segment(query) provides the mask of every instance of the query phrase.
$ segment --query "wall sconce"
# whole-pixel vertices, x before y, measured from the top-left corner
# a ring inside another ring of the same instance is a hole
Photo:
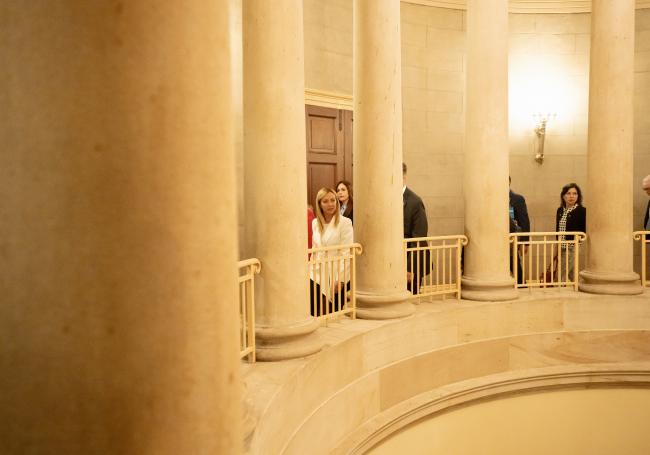
[[[546,128],[548,121],[556,117],[556,113],[537,113],[533,115],[536,125],[534,131],[537,137],[535,149],[535,160],[540,164],[542,164],[544,159],[544,144],[545,140]]]

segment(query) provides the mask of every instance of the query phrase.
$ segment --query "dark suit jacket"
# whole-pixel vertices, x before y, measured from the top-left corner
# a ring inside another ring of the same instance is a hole
[[[348,218],[352,221],[353,221],[353,207],[352,200],[350,199],[347,206],[346,205],[346,209],[342,215]]]
[[[642,228],[643,229],[645,230],[645,226],[647,225],[649,216],[648,214],[650,209],[650,200],[649,200],[645,211],[644,220]]]
[[[428,233],[428,226],[425,208],[421,198],[407,187],[404,192],[403,197],[403,212],[404,234],[404,238],[409,238],[426,237]],[[410,257],[407,257],[407,270],[411,272]],[[420,264],[424,264],[425,260],[424,255],[420,259]]]
[[[425,208],[421,198],[407,187],[406,186],[403,196],[403,211],[404,233],[404,238],[426,237],[428,233],[428,226]]]
[[[566,229],[567,233],[569,231],[586,232],[586,208],[582,206],[578,206],[571,212],[567,216]],[[559,224],[563,211],[563,207],[558,207],[556,214],[556,223],[555,228],[557,232],[559,229]],[[566,236],[567,240],[571,240],[574,236]]]
[[[530,232],[530,223],[526,203],[524,197],[512,191],[509,191],[509,205],[513,208],[514,212],[514,218],[521,230],[521,232]]]

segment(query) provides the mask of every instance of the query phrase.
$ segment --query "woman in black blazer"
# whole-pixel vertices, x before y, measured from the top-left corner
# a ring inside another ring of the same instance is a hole
[[[341,215],[353,220],[353,210],[352,187],[349,181],[341,180],[335,185],[337,197],[339,201]]]
[[[582,205],[582,194],[579,186],[575,183],[569,183],[562,188],[561,195],[561,206],[557,209],[556,216],[556,232],[586,232],[586,209]],[[570,243],[561,243],[558,267],[558,278],[561,282],[574,280],[574,245]],[[560,235],[560,240],[573,240],[573,236],[566,236]]]

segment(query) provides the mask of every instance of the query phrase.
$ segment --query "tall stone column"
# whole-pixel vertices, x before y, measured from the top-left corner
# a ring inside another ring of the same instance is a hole
[[[593,0],[592,5],[589,104],[588,150],[588,192],[585,203],[587,210],[588,257],[586,270],[580,272],[579,290],[601,294],[638,294],[642,292],[638,275],[633,270],[633,126],[635,0]]]
[[[318,321],[310,315],[307,246],[307,207],[305,110],[304,93],[303,6],[302,0],[245,0],[243,4],[244,60],[244,147],[246,256],[260,258],[262,269],[256,290],[257,360],[280,360],[309,355],[320,350],[322,345],[315,331],[318,327]]]
[[[465,232],[469,239],[464,258],[464,275],[462,279],[462,297],[466,299],[490,301],[515,299],[517,295],[509,270],[508,226],[508,176],[509,170],[508,109],[508,0],[468,0],[467,17],[467,58],[465,167],[464,180]]]
[[[236,223],[229,42],[231,1],[170,0],[22,2],[1,1],[0,91],[2,151],[0,155],[0,296],[0,453],[119,453],[157,454],[238,453],[241,448],[240,388],[237,325]]]
[[[363,318],[382,319],[407,316],[415,310],[408,300],[410,294],[406,289],[406,270],[402,246],[403,232],[402,165],[402,108],[401,85],[400,10],[400,0],[353,0],[353,36],[354,134],[355,240],[363,245],[364,252],[357,261],[357,290],[358,316]]]

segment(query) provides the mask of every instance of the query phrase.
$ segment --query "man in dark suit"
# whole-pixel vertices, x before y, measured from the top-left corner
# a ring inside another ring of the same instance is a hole
[[[509,206],[510,228],[510,232],[530,232],[530,225],[525,198],[521,195],[509,190]],[[523,276],[521,264],[521,261],[517,261],[517,278],[518,284],[523,284]],[[512,272],[512,265],[513,259],[511,250],[510,267]],[[529,237],[520,237],[519,240],[527,241]],[[511,183],[511,179],[509,176],[509,184]]]
[[[650,201],[649,199],[645,212],[643,225],[643,229],[647,231],[650,230],[649,218],[650,206]],[[642,182],[642,187],[648,196],[650,196],[650,175],[647,175]]]
[[[428,233],[428,226],[425,208],[421,198],[406,186],[407,165],[403,162],[402,166],[403,174],[403,210],[404,238],[409,238],[426,237]],[[423,277],[426,272],[429,255],[423,252],[416,257],[412,257],[410,253],[407,256],[407,287],[413,294],[417,294]],[[421,242],[421,246],[425,246],[427,242]],[[409,247],[416,246],[409,244]]]

